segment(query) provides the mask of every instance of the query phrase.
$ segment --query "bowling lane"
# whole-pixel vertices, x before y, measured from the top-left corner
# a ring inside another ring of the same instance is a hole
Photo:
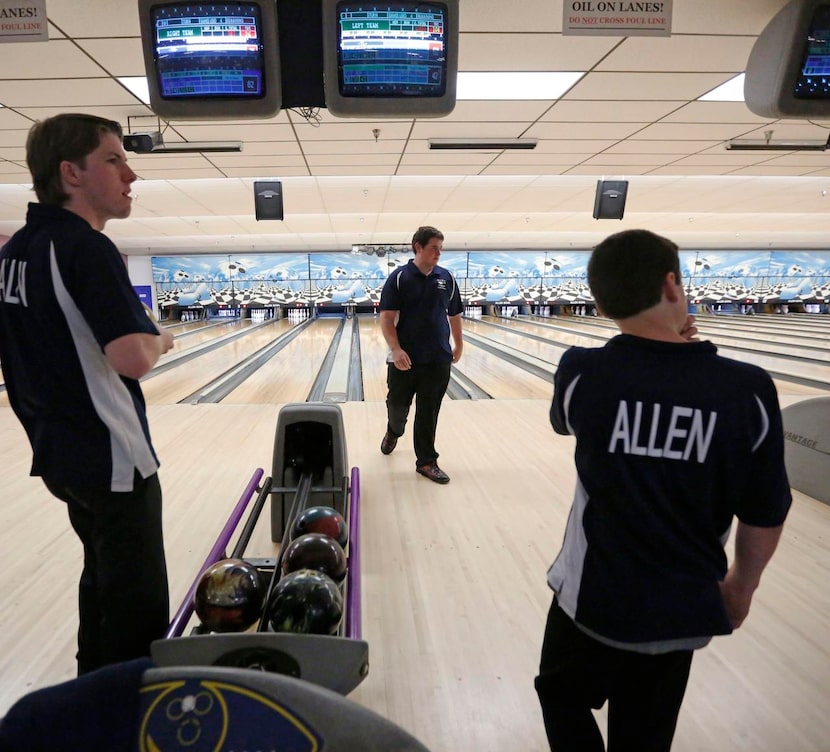
[[[170,331],[175,335],[175,348],[166,355],[179,353],[212,341],[219,337],[251,327],[255,322],[250,319],[241,319],[229,318],[225,320],[218,319],[208,324],[200,322],[186,331],[179,331],[171,326]],[[184,326],[191,326],[189,323]]]
[[[295,339],[268,361],[255,371],[238,387],[222,400],[222,404],[280,404],[306,401],[336,332],[341,322],[341,318],[320,318],[315,320]]]
[[[386,379],[386,359],[388,348],[382,335],[378,317],[365,315],[360,315],[358,321],[360,340],[362,377],[364,396],[364,401],[381,401],[385,402],[387,390]]]
[[[495,399],[536,399],[549,400],[552,395],[552,382],[530,373],[502,358],[476,345],[470,339],[466,339],[461,360],[454,367]],[[465,319],[463,323],[463,331],[482,337],[491,337],[492,327],[481,327],[478,322]],[[534,351],[533,342],[528,340],[528,348],[518,347],[521,351],[531,354],[547,362],[553,363],[550,353],[544,355]],[[504,344],[497,339],[493,338],[500,344]],[[515,343],[507,343],[515,347]]]
[[[793,357],[830,362],[830,353],[827,346],[828,338],[821,332],[811,331],[809,325],[802,327],[795,333],[777,333],[772,329],[762,327],[757,330],[742,325],[732,326],[732,319],[739,318],[722,316],[717,322],[712,323],[713,317],[697,321],[701,339],[710,340],[721,349],[731,348],[735,351],[729,355],[742,360],[740,348],[766,356],[782,355],[781,361],[785,363]],[[486,319],[538,333],[538,328],[573,329],[607,339],[619,332],[616,326],[611,320],[600,317],[591,319],[578,317],[563,317],[547,319],[535,319],[523,317],[516,319]],[[747,353],[746,361],[750,363],[754,353]]]
[[[744,342],[742,350],[733,349],[713,336],[708,336],[705,331],[700,334],[705,339],[709,339],[717,345],[721,354],[741,361],[758,365],[772,372],[789,373],[796,377],[814,379],[827,383],[827,387],[807,385],[772,376],[783,404],[814,396],[826,396],[830,390],[830,359],[827,367],[821,363],[812,363],[793,357],[777,357],[769,350],[769,341],[762,336]],[[550,338],[565,341],[566,333],[558,330],[572,327],[577,332],[593,333],[595,337],[604,333],[606,341],[619,331],[612,321],[603,318],[555,317],[541,321],[522,317],[507,319],[495,319],[494,321],[528,333],[537,334],[546,327],[550,330],[556,325],[557,331]],[[585,346],[601,346],[601,341],[592,338],[586,341]],[[809,357],[813,358],[813,351],[809,351]]]
[[[482,332],[490,331],[494,333],[500,331],[497,327],[508,327],[513,330],[547,338],[551,342],[569,346],[592,347],[602,346],[607,340],[609,336],[607,330],[590,325],[590,321],[580,326],[585,320],[578,321],[572,325],[569,318],[561,323],[559,319],[536,319],[525,317],[505,318],[487,316],[472,321],[484,325]],[[487,323],[493,327],[486,327]]]
[[[251,330],[246,335],[233,340],[216,349],[197,356],[163,372],[150,375],[140,382],[147,404],[174,404],[187,397],[227,371],[231,367],[264,347],[292,327],[288,320],[282,319]],[[226,331],[222,328],[216,334],[216,338],[227,335]]]
[[[453,366],[495,399],[550,399],[552,392],[551,383],[529,373],[503,359],[476,346],[469,340],[465,342],[461,361]],[[379,320],[373,317],[360,318],[361,354],[364,383],[364,401],[385,401],[386,395],[385,372],[386,344],[380,332]],[[472,330],[465,318],[463,326],[466,331]]]
[[[465,344],[462,358],[454,367],[495,399],[519,400],[530,399],[549,400],[552,396],[552,383],[545,380],[467,341]]]
[[[830,333],[820,327],[816,328],[806,319],[798,327],[779,327],[766,325],[762,322],[744,321],[756,317],[748,316],[743,317],[734,316],[730,317],[709,317],[696,320],[701,337],[709,339],[720,346],[748,347],[784,355],[792,355],[830,362],[830,352],[827,347]]]
[[[464,325],[465,331],[483,337],[510,348],[516,349],[522,352],[540,359],[555,367],[558,363],[562,353],[571,346],[571,342],[560,340],[559,333],[546,332],[541,328],[537,328],[534,332],[532,323],[526,322],[527,332],[512,324],[514,320],[504,319],[493,323],[504,323],[505,327],[493,326],[486,322],[473,319],[464,319]],[[597,340],[585,338],[581,344],[585,346],[597,346]],[[544,336],[545,340],[528,337],[525,333],[532,333],[538,336]]]
[[[808,347],[826,348],[830,331],[830,316],[809,316],[803,315],[797,320],[778,321],[788,317],[769,315],[742,316],[738,315],[696,315],[697,326],[707,338],[711,338],[717,332],[726,332],[732,336],[741,337],[749,336],[760,342],[766,340],[788,344],[800,343]],[[614,332],[618,330],[612,320],[602,317],[574,316],[534,317],[522,316],[519,320],[531,321],[543,325],[555,325],[588,332],[594,332],[608,330]],[[484,320],[490,320],[508,322],[517,320],[484,316]]]
[[[789,314],[785,315],[771,314],[742,315],[734,314],[725,314],[715,315],[704,313],[696,315],[697,320],[714,326],[725,325],[735,328],[743,328],[780,334],[789,333],[797,336],[830,334],[830,315],[804,314]]]

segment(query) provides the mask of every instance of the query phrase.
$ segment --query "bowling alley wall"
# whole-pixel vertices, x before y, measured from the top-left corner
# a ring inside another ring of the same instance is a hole
[[[342,253],[278,253],[152,257],[152,273],[155,304],[162,313],[196,308],[208,310],[301,307],[337,311],[346,306],[369,310],[379,303],[381,289],[388,274],[412,258],[412,254],[391,253],[373,255]],[[709,250],[680,252],[683,281],[691,305],[707,305],[721,311],[755,304],[755,308],[783,303],[817,312],[827,312],[830,301],[830,251],[797,251]],[[593,302],[585,279],[590,250],[571,251],[444,251],[439,262],[456,276],[466,306],[509,304],[528,307],[559,306]]]

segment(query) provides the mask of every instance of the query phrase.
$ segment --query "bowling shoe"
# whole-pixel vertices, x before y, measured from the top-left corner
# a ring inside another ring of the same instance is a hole
[[[388,455],[392,453],[396,446],[399,437],[394,436],[389,432],[387,431],[382,440],[381,447],[381,451],[384,455]]]
[[[446,473],[438,467],[437,462],[427,464],[416,467],[416,471],[420,474],[439,484],[444,484],[449,483],[450,479]]]

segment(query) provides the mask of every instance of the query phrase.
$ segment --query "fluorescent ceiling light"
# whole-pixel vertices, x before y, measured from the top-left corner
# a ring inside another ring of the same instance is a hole
[[[144,103],[148,105],[150,104],[148,84],[146,77],[119,77],[117,80],[139,99]]]
[[[456,100],[550,100],[559,98],[584,75],[584,72],[459,72],[457,76],[456,93]]]
[[[436,138],[428,140],[429,150],[460,150],[499,151],[507,149],[535,149],[538,142],[536,138],[512,139],[474,138],[461,138],[449,139]]]
[[[697,101],[744,102],[744,82],[745,74],[741,73],[707,93],[700,97]]]
[[[783,140],[776,141],[769,139],[735,139],[726,142],[726,150],[733,150],[764,151],[826,151],[828,148],[828,143],[830,139],[824,141],[818,140],[791,140],[787,141]]]
[[[210,152],[227,153],[242,152],[242,142],[238,141],[216,142],[184,142],[168,144],[161,144],[153,148],[151,153],[155,154],[160,153],[206,153]]]

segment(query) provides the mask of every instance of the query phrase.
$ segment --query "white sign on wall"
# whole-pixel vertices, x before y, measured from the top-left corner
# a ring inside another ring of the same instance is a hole
[[[633,0],[563,0],[563,35],[644,36],[671,36],[672,0],[637,1]]]
[[[48,27],[46,7],[46,0],[0,0],[0,43],[15,42],[41,42],[48,41]]]

